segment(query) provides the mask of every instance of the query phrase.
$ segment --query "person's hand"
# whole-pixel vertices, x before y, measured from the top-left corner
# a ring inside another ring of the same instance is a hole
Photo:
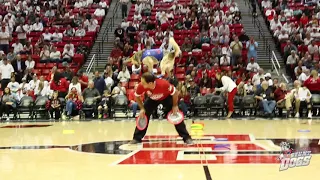
[[[172,111],[173,114],[177,114],[179,110],[178,106],[173,106]]]
[[[145,110],[143,109],[141,109],[139,113],[139,117],[144,117],[145,115]]]

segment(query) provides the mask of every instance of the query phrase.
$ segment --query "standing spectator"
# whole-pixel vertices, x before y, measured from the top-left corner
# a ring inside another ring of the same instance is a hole
[[[120,0],[122,13],[122,19],[126,18],[128,15],[127,14],[128,10],[128,6],[129,0]]]
[[[24,61],[21,60],[21,56],[19,55],[17,55],[16,60],[15,60],[11,63],[14,69],[17,82],[21,83],[21,81],[24,75],[25,69],[26,71],[26,66]]]
[[[0,50],[4,51],[4,52],[6,55],[9,51],[9,44],[10,36],[9,32],[6,31],[6,27],[4,26],[1,27],[0,38]]]
[[[12,65],[8,63],[7,58],[2,59],[3,63],[0,67],[1,81],[1,89],[4,90],[7,86],[10,81],[12,74],[14,71],[14,69]]]
[[[58,91],[59,93],[59,97],[65,97],[68,93],[68,86],[69,86],[67,81],[61,74],[56,72],[53,77],[53,79],[50,83],[50,89],[53,91]],[[76,90],[75,87],[74,89]]]
[[[104,92],[106,88],[106,84],[104,78],[101,76],[100,75],[99,71],[96,71],[95,74],[95,76],[93,80],[94,84],[94,87],[99,91],[100,95],[103,95],[103,91]]]
[[[247,41],[246,46],[247,50],[248,48],[248,53],[247,58],[250,59],[252,58],[250,57],[254,57],[257,62],[257,55],[258,41],[257,43],[254,39],[254,37],[251,37],[249,41]]]
[[[234,66],[238,64],[238,62],[236,62],[238,59],[242,54],[243,45],[242,44],[239,40],[239,39],[236,35],[234,38],[234,41],[231,42],[230,47],[232,51],[232,65]]]

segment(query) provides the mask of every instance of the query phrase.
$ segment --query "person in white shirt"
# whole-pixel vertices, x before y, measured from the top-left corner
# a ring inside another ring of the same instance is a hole
[[[0,36],[0,50],[4,51],[4,52],[6,55],[9,51],[9,45],[10,35],[8,31],[7,32],[5,26],[3,26],[1,27]]]
[[[53,62],[59,62],[61,58],[61,53],[59,50],[58,52],[55,46],[54,47],[53,45],[52,50],[50,54],[50,61]]]
[[[264,0],[261,2],[261,6],[266,9],[272,8],[272,3],[268,0]]]
[[[100,6],[95,10],[94,15],[98,17],[102,17],[105,16],[105,10]]]
[[[69,63],[73,62],[72,61],[73,55],[74,57],[74,52],[69,45],[68,47],[67,45],[66,50],[65,48],[62,54],[62,58],[63,56],[62,62],[66,62],[65,61]]]
[[[25,61],[26,69],[28,70],[32,69],[30,70],[34,69],[35,63],[35,61],[33,60],[31,55],[29,55],[27,60]]]
[[[41,23],[39,18],[37,18],[35,24],[34,22],[33,26],[32,30],[34,31],[41,32],[43,31],[43,26],[42,21]]]
[[[282,41],[283,42],[288,40],[289,38],[289,36],[287,32],[286,34],[286,30],[282,29],[281,32],[282,33],[278,36],[278,40],[281,42]]]
[[[10,81],[12,74],[13,72],[14,74],[14,69],[12,65],[8,63],[8,62],[7,58],[3,58],[3,63],[0,67],[1,81],[1,87],[2,89],[6,88],[8,84]]]
[[[106,72],[104,76],[105,78],[105,82],[107,90],[111,92],[111,89],[114,84],[114,79],[113,81],[112,77],[109,77],[111,76],[107,73]]]
[[[258,71],[259,72],[252,77],[252,81],[255,86],[257,86],[261,84],[260,80],[263,79],[264,80],[265,79],[264,75],[264,71],[261,67]]]
[[[39,81],[36,73],[35,75],[34,73],[33,78],[29,83],[30,90],[34,90],[38,85],[40,81],[40,79]]]
[[[9,82],[7,86],[10,90],[12,94],[13,95],[17,97],[18,97],[19,83],[17,82],[16,81],[14,76],[11,77],[11,82]]]
[[[54,42],[61,42],[63,38],[63,34],[59,32],[59,29],[55,29],[55,31],[51,36],[51,41]]]
[[[84,37],[86,35],[86,31],[83,26],[82,24],[76,31],[75,34],[76,37]]]
[[[117,77],[117,79],[121,82],[128,82],[131,76],[130,75],[129,71],[128,71],[126,66],[123,66],[122,71],[120,71]]]
[[[15,43],[13,44],[12,45],[14,55],[15,54],[20,54],[23,49],[23,46],[18,39],[17,39]]]
[[[21,25],[18,25],[16,29],[17,37],[21,43],[25,44],[25,42],[27,38],[27,31],[26,26],[23,26],[23,24],[19,24]]]
[[[140,74],[141,70],[141,63],[140,65],[134,64],[132,64],[132,73],[135,74]]]
[[[307,80],[307,75],[305,73],[306,70],[302,70],[301,66],[300,68],[299,66],[297,70],[297,76],[298,74],[297,78],[299,81],[303,83],[303,82]]]
[[[75,5],[74,3],[74,7],[79,9],[80,8],[84,7],[83,3],[81,2],[79,1],[81,0],[76,0]]]
[[[228,109],[228,113],[227,118],[230,118],[232,115],[234,111],[234,103],[233,105],[234,98],[237,92],[237,86],[235,82],[228,76],[221,73],[217,73],[216,75],[216,79],[222,82],[223,87],[214,89],[217,91],[221,91],[224,92],[225,90],[228,94],[228,99],[227,103]]]
[[[34,90],[34,94],[38,96],[49,96],[53,93],[51,89],[50,88],[48,81],[45,81],[43,75],[42,77],[41,75],[40,80],[37,86],[36,86]]]
[[[295,101],[295,117],[298,118],[300,117],[300,112],[299,114],[301,102],[303,102],[307,105],[308,111],[308,118],[312,118],[312,111],[311,99],[312,95],[310,91],[305,87],[301,87],[301,82],[297,80],[294,83],[294,87],[295,87],[291,92],[292,95]]]
[[[134,16],[133,17],[134,21],[135,20],[141,21],[142,19],[141,13],[140,15],[139,12],[135,12]]]
[[[308,47],[308,51],[310,55],[312,55],[316,52],[319,52],[319,48],[317,44],[316,46],[316,43],[313,39],[311,43]]]
[[[258,72],[259,68],[260,70],[260,65],[259,67],[258,63],[256,63],[254,58],[252,57],[250,60],[250,64],[249,62],[246,68],[247,71],[254,72]]]
[[[224,53],[222,57],[220,59],[220,66],[228,66],[232,65],[230,64],[231,62],[230,61],[230,57],[226,55],[228,54]]]
[[[52,35],[47,28],[43,34],[42,32],[43,40],[48,42],[52,41],[51,40]]]
[[[96,32],[98,25],[98,21],[96,19],[90,18],[92,19],[88,20],[87,24],[85,25],[87,28],[89,33],[90,32]]]
[[[70,85],[69,86],[69,93],[73,87],[76,88],[77,91],[80,95],[81,93],[81,85],[78,81],[78,77],[76,76],[74,76],[71,81]]]

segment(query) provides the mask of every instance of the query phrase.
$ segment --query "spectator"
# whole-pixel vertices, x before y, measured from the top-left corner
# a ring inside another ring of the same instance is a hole
[[[11,77],[11,82],[9,82],[7,86],[10,90],[11,94],[17,99],[18,99],[17,96],[18,98],[19,83],[17,82],[16,81],[14,76]]]
[[[73,48],[72,50],[70,46],[66,46],[66,50],[65,48],[62,54],[62,62],[64,62],[71,63],[72,61],[72,59],[74,55],[74,51]]]
[[[36,18],[36,22],[33,24],[32,31],[41,32],[43,31],[43,26],[42,21],[41,23],[39,18]]]
[[[0,117],[1,115],[2,119],[6,119],[8,121],[10,120],[9,116],[10,112],[10,110],[13,110],[14,116],[15,118],[16,116],[16,107],[17,101],[16,97],[12,95],[10,90],[7,86],[5,89],[4,87],[4,93],[2,97],[1,98]],[[4,114],[5,113],[7,114]]]
[[[258,42],[255,41],[253,37],[252,38],[251,36],[250,41],[247,41],[246,46],[246,47],[248,50],[248,56],[247,54],[248,59],[251,59],[251,57],[255,58],[256,61],[257,59]]]
[[[119,72],[117,79],[121,82],[128,82],[130,78],[130,74],[126,66],[125,65],[121,68],[123,69]]]
[[[307,105],[308,111],[308,118],[312,118],[312,114],[311,109],[312,111],[311,100],[312,95],[310,92],[306,87],[301,87],[301,82],[297,81],[295,81],[294,84],[295,89],[292,90],[292,95],[295,101],[295,113],[296,111],[295,117],[298,118],[300,117],[300,112],[299,114],[300,108],[300,106],[302,102],[306,105]]]
[[[292,53],[290,54],[292,55],[288,56],[286,63],[286,67],[287,73],[291,76],[289,77],[293,77],[295,75],[294,71],[294,67],[297,63],[298,61],[299,63],[299,57],[294,50],[290,52]]]
[[[16,80],[20,83],[21,83],[21,79],[23,78],[26,68],[25,61],[23,61],[21,60],[21,56],[19,55],[17,55],[16,60],[11,63],[13,67],[15,72]]]
[[[204,73],[204,75],[202,79],[200,80],[199,87],[202,88],[211,88],[209,89],[213,88],[212,83],[212,82],[211,78],[209,78],[207,73]]]
[[[76,88],[77,91],[80,95],[82,91],[81,90],[81,84],[80,84],[77,76],[74,76],[72,79],[70,84],[69,85],[68,92],[70,92],[72,88]]]
[[[114,87],[111,94],[113,99],[114,99],[119,95],[126,95],[126,91],[125,87],[122,87],[120,81],[117,85],[117,86]]]
[[[104,9],[100,6],[98,6],[95,11],[94,14],[95,16],[100,17],[104,17],[105,15],[105,9]]]
[[[220,59],[220,66],[230,66],[231,65],[230,58],[231,57],[227,56],[226,52],[224,52],[222,57]]]
[[[99,71],[96,71],[95,74],[95,76],[93,80],[94,84],[94,87],[99,91],[100,95],[103,95],[103,93],[106,88],[106,84],[104,78],[100,76],[100,75]]]
[[[261,87],[256,91],[255,96],[256,99],[259,100],[259,106],[262,107],[263,107],[264,115],[268,117],[272,117],[273,112],[276,105],[276,103],[274,99],[274,95],[271,88],[270,89],[269,84],[267,81],[263,81]]]
[[[0,38],[0,50],[4,52],[6,55],[9,51],[9,45],[10,35],[8,31],[7,33],[5,26],[3,26],[1,27]]]
[[[230,47],[232,51],[232,65],[234,65],[239,64],[236,62],[237,60],[242,54],[243,45],[242,44],[239,40],[237,36],[235,36],[234,39],[235,40],[231,42]]]
[[[61,59],[61,52],[57,50],[58,49],[54,46],[53,46],[50,53],[50,61],[54,63],[59,63]]]
[[[52,42],[62,42],[63,34],[59,32],[59,30],[60,29],[56,28],[54,33],[52,34],[51,39]]]
[[[103,116],[104,119],[111,115],[111,98],[110,100],[111,95],[109,90],[105,90],[103,94],[102,99],[98,106],[98,117],[100,120]]]
[[[320,92],[320,80],[318,72],[316,70],[312,70],[311,72],[311,76],[304,82],[304,86],[310,90],[312,92],[310,93],[319,94]]]
[[[86,30],[85,30],[83,25],[80,25],[82,26],[78,26],[80,27],[76,30],[75,35],[77,37],[84,37],[86,34]]]
[[[56,120],[60,119],[61,115],[61,103],[58,97],[58,92],[54,92],[52,97],[48,104],[50,106],[47,109],[49,110],[51,117],[51,119],[55,119]]]
[[[127,11],[128,13],[128,6],[129,0],[120,0],[122,13],[122,19],[126,18],[128,16]]]
[[[23,47],[23,50],[19,53],[22,54],[26,55],[30,55],[34,54],[33,46],[32,45],[30,41],[26,41],[26,43]]]
[[[264,71],[261,67],[258,71],[259,72],[252,77],[252,81],[255,86],[257,86],[261,84],[260,80],[263,79],[264,80],[265,79],[264,75]]]
[[[52,92],[49,87],[48,81],[45,81],[44,77],[42,76],[41,75],[39,83],[37,85],[34,90],[34,94],[37,96],[46,96],[48,97],[52,95]]]
[[[189,93],[191,98],[191,102],[192,102],[194,98],[200,95],[200,88],[196,85],[195,81],[192,80],[194,79],[190,79],[189,81],[190,85],[191,86],[187,88],[188,93]]]
[[[65,97],[68,93],[68,88],[69,86],[67,80],[59,73],[54,73],[53,79],[50,83],[50,89],[53,91],[58,91],[59,93],[59,97]]]
[[[2,79],[1,80],[1,89],[3,89],[4,90],[7,86],[10,81],[12,74],[14,71],[14,69],[12,65],[8,63],[7,59],[5,58],[1,61],[3,61],[3,63],[0,67],[0,74]]]
[[[17,37],[21,44],[22,42],[23,46],[26,42],[27,37],[27,33],[29,33],[27,26],[24,26],[22,22],[21,24],[19,24],[16,28]]]
[[[83,71],[81,70],[79,70],[77,74],[77,75],[79,79],[79,81],[81,85],[81,89],[82,91],[86,88],[88,87],[88,83],[89,81],[88,76],[84,75]]]
[[[14,55],[15,54],[21,54],[19,53],[23,50],[23,46],[18,39],[17,39],[15,43],[13,44],[12,45]]]
[[[129,102],[129,107],[131,108],[133,112],[133,116],[134,118],[136,117],[136,113],[139,107],[138,104],[135,99],[135,95],[134,95],[136,90],[138,86],[138,85],[137,83],[134,87],[134,91],[130,91],[129,96],[128,94],[128,99],[130,103]],[[143,103],[144,96],[140,96],[143,98],[141,99]]]
[[[114,33],[115,37],[119,37],[122,42],[124,39],[125,31],[121,26],[120,24],[118,27],[118,28],[115,29]]]
[[[93,98],[93,99],[96,103],[100,98],[101,100],[101,96],[99,92],[94,86],[94,82],[92,81],[91,80],[88,84],[88,87],[85,89],[84,90],[82,94],[82,95],[85,101],[88,98]]]
[[[250,64],[249,62],[246,68],[247,71],[255,73],[258,72],[259,68],[260,70],[260,65],[259,67],[258,63],[256,63],[254,58],[252,57],[250,60]]]
[[[75,34],[75,30],[70,26],[72,25],[68,25],[66,29],[63,33],[63,35],[69,37],[73,37]]]
[[[70,92],[67,94],[66,99],[67,99],[66,106],[66,114],[69,120],[70,119],[71,119],[72,112],[75,110],[79,110],[81,106],[81,105],[83,102],[84,101],[82,95],[77,92],[76,88],[72,88]]]

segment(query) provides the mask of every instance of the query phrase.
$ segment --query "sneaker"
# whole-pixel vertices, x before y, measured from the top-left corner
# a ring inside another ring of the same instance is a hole
[[[98,119],[101,119],[102,118],[102,114],[99,114],[98,117]]]
[[[310,118],[312,118],[312,113],[310,111],[308,114],[308,118],[312,119]]]
[[[103,117],[105,119],[108,117],[107,114],[104,114]]]
[[[142,142],[134,139],[130,141],[129,144],[138,144]]]
[[[186,140],[185,139],[185,143],[188,145],[194,145],[194,143],[192,139],[190,138]]]
[[[295,118],[299,118],[300,116],[299,112],[298,112],[295,114]]]
[[[10,118],[8,117],[7,116],[6,121],[10,121]]]

